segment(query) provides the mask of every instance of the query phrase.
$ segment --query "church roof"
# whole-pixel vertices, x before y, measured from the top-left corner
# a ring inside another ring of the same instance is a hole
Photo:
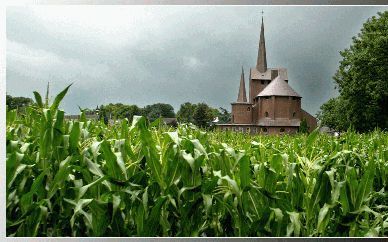
[[[293,90],[284,79],[279,76],[278,76],[269,84],[265,87],[263,91],[260,92],[257,96],[257,97],[266,96],[286,96],[301,97],[298,93]]]

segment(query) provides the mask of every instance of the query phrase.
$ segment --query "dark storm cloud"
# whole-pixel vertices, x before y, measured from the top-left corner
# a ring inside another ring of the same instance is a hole
[[[224,107],[230,109],[230,105],[237,97],[241,66],[244,66],[247,80],[249,68],[254,66],[256,61],[260,21],[259,12],[263,9],[265,13],[265,27],[268,67],[287,67],[291,86],[303,97],[301,106],[314,115],[322,103],[335,95],[332,78],[340,60],[339,51],[349,46],[351,39],[359,30],[367,18],[387,8],[383,7],[285,7],[235,6],[231,7],[209,6],[188,7],[182,6],[155,6],[67,7],[18,7],[8,7],[7,12],[7,92],[12,95],[32,96],[32,90],[44,91],[48,80],[54,94],[70,83],[75,82],[62,106],[69,113],[78,113],[78,106],[93,108],[97,105],[117,102],[135,104],[141,106],[158,102],[172,103],[176,111],[183,102],[205,102],[215,107]]]

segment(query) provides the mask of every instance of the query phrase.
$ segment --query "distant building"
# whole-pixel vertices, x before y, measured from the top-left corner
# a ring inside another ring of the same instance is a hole
[[[85,114],[86,119],[89,120],[98,120],[99,116],[96,114]],[[67,120],[78,120],[80,119],[80,115],[65,115],[64,119],[65,118]]]
[[[245,88],[244,71],[242,68],[240,84],[237,101],[232,103],[231,123],[225,124],[217,124],[218,128],[222,130],[228,130],[244,132],[255,134],[255,133],[270,134],[295,133],[297,132],[303,119],[306,119],[309,129],[312,130],[317,127],[317,120],[311,115],[301,108],[301,97],[297,92],[292,89],[288,83],[287,69],[283,68],[267,68],[266,51],[264,33],[264,23],[262,18],[261,29],[257,62],[256,66],[250,69],[249,74],[249,99],[248,101]]]
[[[177,125],[177,119],[175,118],[162,118],[163,123],[167,125],[176,127]]]

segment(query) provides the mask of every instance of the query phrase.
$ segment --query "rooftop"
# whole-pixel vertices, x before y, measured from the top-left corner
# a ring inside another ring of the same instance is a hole
[[[266,96],[286,96],[301,97],[297,92],[292,89],[284,79],[280,76],[278,76],[269,84],[265,88],[265,89],[258,94],[257,97]]]

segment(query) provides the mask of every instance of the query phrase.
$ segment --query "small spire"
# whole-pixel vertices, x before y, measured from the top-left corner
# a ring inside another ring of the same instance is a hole
[[[258,56],[257,60],[257,64],[256,68],[257,68],[259,72],[264,73],[267,69],[266,50],[265,44],[264,29],[264,25],[263,16],[264,12],[262,10],[262,19],[260,36],[259,45]]]
[[[244,70],[242,66],[242,71],[241,75],[239,91],[238,95],[237,102],[247,102],[245,86],[244,74]]]

